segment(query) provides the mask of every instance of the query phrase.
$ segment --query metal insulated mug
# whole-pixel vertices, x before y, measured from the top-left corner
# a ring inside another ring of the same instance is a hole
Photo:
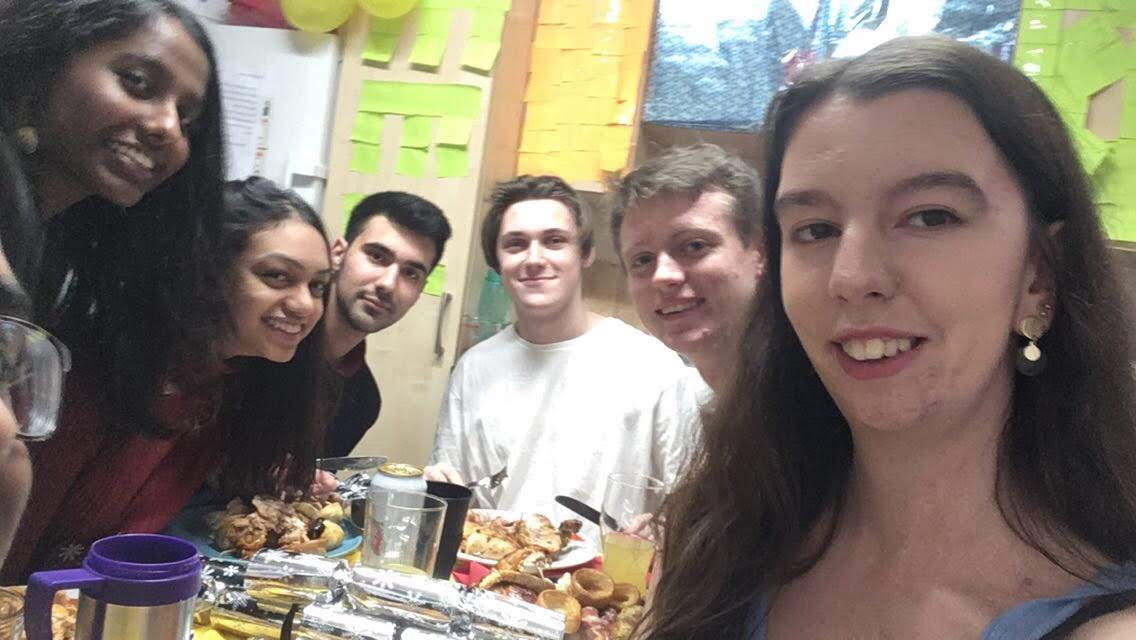
[[[191,636],[193,611],[201,580],[201,562],[195,545],[178,538],[154,534],[123,534],[102,539],[92,544],[81,568],[34,573],[29,579],[24,610],[25,629],[29,640],[51,640],[51,605],[56,591],[73,588],[80,590],[76,627],[76,640],[188,640]]]

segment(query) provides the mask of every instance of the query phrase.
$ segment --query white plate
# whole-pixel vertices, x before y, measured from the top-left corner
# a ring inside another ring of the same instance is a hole
[[[590,543],[583,540],[573,539],[563,548],[558,556],[545,570],[550,571],[559,571],[573,568],[587,564],[596,558],[599,554],[597,549]],[[470,509],[470,513],[482,514],[491,518],[501,517],[510,520],[519,520],[524,514],[519,512],[484,509]],[[464,553],[459,551],[456,557],[460,560],[476,562],[483,565],[491,567],[497,565],[497,560],[490,559]]]

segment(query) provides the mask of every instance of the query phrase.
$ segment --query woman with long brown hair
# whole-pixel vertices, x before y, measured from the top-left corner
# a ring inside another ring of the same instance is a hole
[[[665,563],[643,635],[650,638],[1033,638],[1064,637],[1085,619],[1131,606],[1136,583],[1136,429],[1128,310],[1108,257],[1085,174],[1058,114],[1034,83],[1010,66],[954,40],[929,37],[893,40],[856,59],[819,64],[773,101],[766,122],[763,212],[766,266],[733,388],[720,397],[697,462],[665,507]]]

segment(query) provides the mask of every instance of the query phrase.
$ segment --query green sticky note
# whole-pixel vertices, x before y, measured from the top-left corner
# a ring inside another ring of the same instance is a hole
[[[362,201],[366,196],[365,194],[359,193],[345,193],[343,196],[343,222],[345,231],[350,221],[351,213],[361,200]]]
[[[1066,119],[1066,124],[1086,173],[1092,175],[1099,169],[1110,151],[1109,145],[1086,127],[1072,120]]]
[[[1019,45],[1015,53],[1014,64],[1028,76],[1051,76],[1056,73],[1058,48],[1053,45],[1025,45]]]
[[[506,12],[495,9],[477,8],[472,10],[472,19],[471,36],[488,40],[493,40],[500,41],[503,31]]]
[[[1087,41],[1063,44],[1058,54],[1058,72],[1075,95],[1086,99],[1124,77],[1126,71],[1127,59],[1124,54],[1125,46],[1117,39],[1103,46]]]
[[[379,113],[357,112],[355,119],[353,129],[351,136],[352,141],[369,143],[375,145],[380,144],[383,129],[384,115]]]
[[[470,38],[466,42],[461,61],[462,66],[487,73],[491,71],[500,49],[500,41],[477,38]]]
[[[402,31],[405,22],[404,17],[389,19],[374,17],[372,16],[369,31],[373,33],[392,35],[399,35]]]
[[[1104,9],[1101,0],[1065,0],[1064,7],[1067,10],[1093,10],[1098,11]]]
[[[1082,96],[1076,95],[1068,86],[1064,79],[1058,75],[1053,77],[1033,77],[1034,81],[1040,86],[1055,107],[1063,114],[1084,116],[1087,112],[1088,101]]]
[[[350,170],[358,173],[370,174],[374,174],[378,173],[380,158],[380,146],[376,144],[371,144],[360,142],[352,142],[352,156],[350,166]]]
[[[473,0],[420,0],[419,5],[420,8],[442,8],[446,9],[465,8],[472,6]]]
[[[509,11],[511,8],[511,0],[472,0],[470,6],[478,8],[493,9],[503,11]],[[551,1],[563,1],[561,0],[548,0]]]
[[[1126,76],[1124,82],[1124,97],[1122,117],[1122,127],[1119,135],[1123,139],[1136,139],[1136,72],[1129,72]]]
[[[399,143],[401,147],[427,148],[431,145],[433,134],[433,127],[435,118],[424,116],[408,116],[404,118],[403,124],[402,135]]]
[[[408,147],[400,147],[396,168],[396,173],[403,176],[419,178],[426,176],[426,169],[428,154],[428,150]]]
[[[423,288],[423,294],[436,297],[440,296],[444,291],[446,276],[446,265],[439,263],[432,269],[427,278]]]
[[[1061,10],[1065,8],[1065,0],[1023,0],[1020,7],[1024,10]]]
[[[447,38],[443,36],[418,35],[409,59],[411,64],[415,65],[431,67],[438,67],[442,60],[446,46]]]
[[[476,117],[481,107],[481,88],[469,85],[396,82],[364,80],[360,95],[360,103],[359,110],[404,115],[416,115]]]
[[[1061,36],[1060,26],[1062,13],[1059,11],[1023,10],[1020,17],[1019,38],[1018,43],[1023,44],[1055,44],[1060,42]]]
[[[418,18],[417,33],[420,35],[428,35],[442,37],[448,37],[451,21],[451,12],[449,9],[435,8],[421,8],[418,12]]]
[[[385,64],[390,62],[395,51],[399,37],[397,34],[369,33],[361,56],[363,60]]]
[[[439,121],[435,142],[439,144],[461,146],[467,146],[471,135],[474,119],[470,118],[453,116],[442,116]]]
[[[439,145],[434,148],[437,178],[463,177],[468,175],[468,154],[467,147],[463,146]]]

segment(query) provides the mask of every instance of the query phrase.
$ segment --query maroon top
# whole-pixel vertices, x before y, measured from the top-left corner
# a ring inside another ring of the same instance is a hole
[[[105,435],[108,412],[96,391],[99,380],[89,370],[75,369],[68,376],[58,429],[50,440],[30,445],[33,463],[33,485],[30,500],[0,577],[1,584],[23,584],[30,573],[41,570],[78,566],[93,541],[118,533],[154,533],[164,529],[222,460],[223,429],[215,417],[204,426],[171,438]],[[188,410],[200,411],[199,403],[189,402],[184,394],[173,391],[163,394],[155,403],[155,415],[164,426],[185,423]]]

